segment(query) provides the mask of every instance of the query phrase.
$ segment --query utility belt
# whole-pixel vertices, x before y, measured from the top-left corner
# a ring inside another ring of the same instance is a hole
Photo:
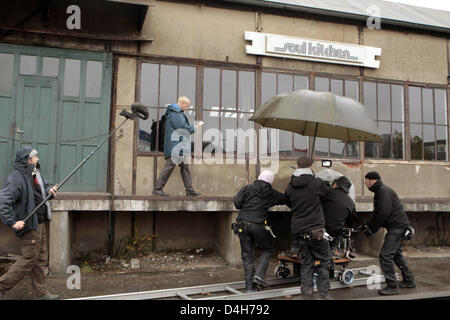
[[[269,225],[267,224],[267,220],[266,220],[262,223],[255,223],[242,220],[238,220],[234,223],[232,223],[231,228],[233,231],[235,235],[243,234],[247,234],[248,226],[252,224],[265,226],[264,227],[265,229],[270,232],[271,236],[272,235],[275,239],[276,237],[273,232]]]
[[[333,239],[326,231],[324,228],[317,228],[319,229],[314,229],[305,233],[300,234],[299,237],[299,238],[303,238],[304,240],[315,241],[319,241],[324,239],[330,241],[334,240]]]

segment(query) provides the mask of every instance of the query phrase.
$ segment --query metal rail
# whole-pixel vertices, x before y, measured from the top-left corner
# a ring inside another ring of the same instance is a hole
[[[269,287],[261,291],[248,293],[239,290],[245,289],[245,282],[243,281],[190,287],[177,288],[127,293],[98,296],[86,297],[71,299],[69,300],[141,300],[179,298],[177,299],[190,300],[246,300],[265,299],[290,296],[301,294],[301,288],[299,287],[300,277],[290,277],[282,279],[267,279]],[[354,272],[355,278],[351,283],[346,284],[340,281],[330,281],[330,290],[340,289],[345,288],[370,284],[376,282],[381,283],[385,281],[384,276],[372,273],[366,268],[349,269]],[[283,288],[269,289],[276,286],[284,286]],[[225,294],[219,295],[211,295],[222,292]]]

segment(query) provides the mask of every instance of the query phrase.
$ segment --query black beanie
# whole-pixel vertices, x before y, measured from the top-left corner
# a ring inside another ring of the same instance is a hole
[[[372,172],[368,172],[365,176],[365,178],[369,179],[370,180],[379,180],[381,178],[378,172],[374,171],[370,171]]]

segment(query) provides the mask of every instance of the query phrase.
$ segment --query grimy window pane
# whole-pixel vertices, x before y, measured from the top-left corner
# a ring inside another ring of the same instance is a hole
[[[220,104],[219,96],[220,92],[219,88],[220,84],[220,70],[213,68],[204,68],[204,75],[203,98],[203,108],[209,108],[218,107]]]
[[[178,99],[177,94],[177,85],[178,87],[177,78],[177,66],[169,65],[161,65],[160,84],[160,102],[161,106],[165,106],[167,104],[171,104],[176,103]]]
[[[309,81],[308,77],[304,76],[294,76],[294,90],[298,90],[307,89],[309,88]]]
[[[37,58],[36,56],[22,55],[20,57],[20,64],[19,73],[25,75],[35,75],[36,73],[37,62]]]
[[[373,142],[365,142],[365,157],[368,158],[377,158],[377,144],[379,143]]]
[[[338,95],[343,96],[344,94],[343,84],[343,80],[341,80],[331,79],[331,86],[330,91]]]
[[[215,129],[219,130],[219,118],[220,114],[218,105],[212,108],[212,110],[207,110],[203,111],[203,122],[204,120],[203,132],[208,129]]]
[[[441,160],[446,161],[448,156],[448,144],[447,127],[445,126],[436,126],[436,133],[437,153],[437,160]]]
[[[422,125],[415,124],[411,124],[410,126],[411,144],[411,159],[414,160],[421,160],[423,159],[422,148],[423,143],[422,134]]]
[[[103,63],[98,61],[87,61],[86,78],[86,97],[98,98],[101,97],[102,85],[102,79]]]
[[[392,95],[392,120],[395,121],[399,121],[403,122],[404,120],[404,95],[403,86],[397,85],[391,85]]]
[[[293,133],[285,130],[280,130],[279,135],[280,156],[292,156],[292,137]],[[293,92],[293,75],[287,74],[278,74],[278,94],[285,92]]]
[[[222,108],[228,110],[236,110],[236,103],[237,105],[236,96],[236,71],[230,70],[223,70],[222,73]]]
[[[10,92],[12,88],[13,84],[13,73],[14,55],[12,54],[0,53],[0,92]]]
[[[404,144],[403,146],[404,129],[403,124],[393,123],[392,126],[392,134],[393,154],[393,158],[396,159],[403,159],[403,153]]]
[[[421,88],[415,87],[409,87],[409,106],[410,122],[422,122],[421,97]]]
[[[58,77],[59,73],[59,58],[49,57],[43,57],[43,59],[42,72],[43,76],[56,77]]]
[[[158,99],[159,65],[157,64],[143,63],[141,70],[141,101],[144,105],[151,106],[158,106]]]
[[[330,140],[330,156],[333,157],[343,157],[345,152],[344,149],[345,145],[344,141],[332,139],[328,139]]]
[[[378,125],[379,130],[382,136],[382,141],[380,144],[380,153],[379,158],[387,159],[391,158],[391,123],[389,122],[379,122]]]
[[[294,145],[293,152],[294,152],[293,156],[295,157],[306,156],[308,152],[308,137],[297,134],[294,134]]]
[[[75,97],[79,96],[80,90],[80,82],[81,64],[81,60],[69,59],[65,59],[64,84],[64,96],[71,96]]]
[[[432,125],[424,125],[423,128],[423,133],[424,139],[423,137],[424,149],[424,159],[427,160],[435,160],[435,131],[434,133],[435,127]]]
[[[255,108],[254,106],[255,102],[255,76],[254,72],[244,71],[239,71],[239,96],[238,107],[240,111],[254,112]]]
[[[227,130],[232,130],[234,134],[237,127],[237,113],[235,112],[230,112],[226,111],[228,112],[221,112],[221,129],[224,141],[223,145],[224,147],[224,151],[227,152],[232,152],[236,151],[235,144],[236,146],[236,140],[235,136],[231,141],[231,139],[227,139]]]
[[[378,86],[378,120],[384,120],[389,121],[391,120],[390,109],[390,86],[387,84],[383,83],[379,83]]]
[[[436,124],[442,124],[446,125],[448,117],[447,112],[447,103],[446,90],[440,89],[435,89],[435,104],[436,120]]]
[[[357,81],[345,80],[345,96],[348,97],[349,97],[357,101],[359,101],[359,96],[358,91],[359,93],[358,83]]]
[[[220,136],[219,135],[219,113],[218,109],[219,107],[218,106],[213,108],[217,110],[217,111],[204,110],[203,113],[203,119],[204,123],[203,130],[203,135],[204,141],[212,142],[213,138],[212,137]],[[215,141],[216,145],[219,146],[219,140]]]
[[[261,94],[261,104],[265,104],[264,103],[275,95],[276,95],[276,74],[272,73],[264,73],[263,71],[262,75]]]
[[[315,80],[315,91],[330,91],[329,86],[329,80],[328,78],[320,77],[316,77]]]
[[[317,156],[328,156],[329,150],[329,139],[323,138],[316,138],[314,149],[314,154]]]
[[[377,120],[376,98],[376,83],[370,82],[364,82],[363,84],[364,104],[368,111],[370,116],[375,120]]]
[[[179,96],[184,96],[188,97],[191,101],[191,107],[194,107],[196,104],[195,98],[196,94],[196,68],[192,67],[180,66],[179,69]]]
[[[356,158],[359,157],[359,143],[357,142],[347,142],[345,145],[345,156],[348,157]]]
[[[423,122],[426,123],[434,123],[433,101],[433,89],[424,88],[422,89],[423,103]]]
[[[293,77],[292,75],[280,74],[278,76],[278,94],[285,92],[292,92],[293,90]]]

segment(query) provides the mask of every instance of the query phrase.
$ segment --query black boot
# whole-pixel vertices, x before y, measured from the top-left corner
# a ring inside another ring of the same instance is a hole
[[[165,193],[164,193],[162,189],[154,189],[153,191],[153,195],[162,196],[169,196],[169,194]]]
[[[395,287],[391,287],[387,286],[386,287],[378,291],[380,295],[398,295],[399,293],[399,289]]]
[[[404,281],[399,282],[399,287],[402,288],[416,288],[416,284],[414,280],[414,279],[410,280],[407,281],[403,280]]]
[[[199,196],[202,194],[199,192],[197,192],[193,190],[186,190],[186,196]]]

